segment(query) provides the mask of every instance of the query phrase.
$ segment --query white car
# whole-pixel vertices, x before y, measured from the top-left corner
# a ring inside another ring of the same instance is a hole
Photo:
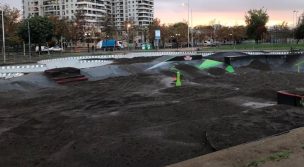
[[[49,48],[45,46],[41,46],[41,52],[48,52],[49,50]],[[35,51],[38,52],[39,50],[39,46],[36,46]]]
[[[58,46],[54,46],[54,47],[49,48],[49,51],[58,52],[63,51],[63,48],[62,48]]]
[[[215,46],[215,44],[213,42],[209,41],[204,41],[203,46]]]

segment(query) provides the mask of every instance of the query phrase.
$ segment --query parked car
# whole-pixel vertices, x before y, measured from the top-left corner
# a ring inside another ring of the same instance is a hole
[[[54,47],[49,48],[49,51],[55,52],[59,52],[63,51],[63,48],[62,48],[58,46],[54,46]]]
[[[213,42],[209,41],[204,41],[203,46],[215,46],[215,44]]]
[[[41,52],[48,52],[49,50],[49,48],[45,46],[41,46]],[[39,46],[36,46],[35,51],[38,52],[39,52]]]

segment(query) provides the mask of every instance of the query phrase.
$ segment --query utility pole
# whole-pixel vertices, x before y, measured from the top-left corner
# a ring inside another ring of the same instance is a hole
[[[5,29],[4,24],[4,12],[2,8],[2,26],[3,40],[3,59],[5,64],[6,60],[6,56],[5,45],[5,31],[4,27]]]
[[[190,21],[190,0],[188,0],[188,48],[190,48],[190,23],[189,25]]]
[[[129,22],[127,25],[127,38],[128,36],[127,41],[128,39],[127,43],[128,47],[128,52],[130,50],[129,43],[130,40],[129,35],[129,30],[131,26],[131,24]]]
[[[294,10],[293,13],[293,24],[294,28],[293,33],[293,41],[295,38],[295,31],[297,24],[297,15],[298,11]]]
[[[27,23],[28,29],[28,39],[29,47],[28,45],[29,51],[29,57],[31,61],[31,38],[30,27],[29,18],[27,21],[28,25]]]
[[[193,49],[194,47],[194,33],[193,20],[193,11],[191,8],[191,29],[192,27],[191,36],[191,42],[192,44],[191,43]]]

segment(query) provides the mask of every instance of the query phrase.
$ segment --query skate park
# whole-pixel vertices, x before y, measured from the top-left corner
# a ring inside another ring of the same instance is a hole
[[[1,87],[1,125],[0,129],[1,143],[0,153],[5,161],[1,162],[5,166],[18,165],[14,159],[19,157],[21,163],[27,166],[64,166],[68,165],[79,166],[95,166],[100,163],[109,166],[166,166],[204,155],[209,156],[235,146],[266,139],[270,137],[285,134],[303,126],[303,107],[284,103],[291,101],[283,96],[283,104],[278,104],[278,91],[296,92],[298,96],[302,96],[304,91],[303,85],[304,81],[302,63],[304,57],[302,52],[293,53],[287,52],[212,52],[208,53],[190,52],[174,53],[166,52],[154,53],[137,53],[126,55],[119,55],[87,56],[45,60],[29,65],[15,65],[5,66],[0,68],[3,77],[0,81]],[[59,82],[45,74],[46,70],[58,69],[66,67],[71,67],[79,70],[78,75],[85,76],[87,80],[75,80],[65,83]],[[176,75],[178,71],[181,75],[181,86],[176,87]]]

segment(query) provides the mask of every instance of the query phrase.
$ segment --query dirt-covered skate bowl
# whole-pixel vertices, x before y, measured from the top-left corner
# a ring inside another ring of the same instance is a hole
[[[26,91],[18,90],[0,92],[0,166],[28,166],[55,167],[66,166],[81,167],[85,166],[96,167],[104,166],[157,167],[171,164],[236,145],[260,139],[269,136],[279,134],[304,125],[304,108],[276,104],[278,90],[304,90],[304,74],[290,71],[260,70],[249,65],[237,68],[235,74],[231,74],[223,72],[210,73],[194,68],[190,64],[178,62],[175,68],[182,72],[182,87],[173,87],[172,80],[174,74],[171,70],[148,71],[144,70],[127,76],[114,77],[101,80],[61,86]],[[137,67],[129,60],[119,64],[127,66]],[[146,61],[137,61],[139,67],[145,67]]]

